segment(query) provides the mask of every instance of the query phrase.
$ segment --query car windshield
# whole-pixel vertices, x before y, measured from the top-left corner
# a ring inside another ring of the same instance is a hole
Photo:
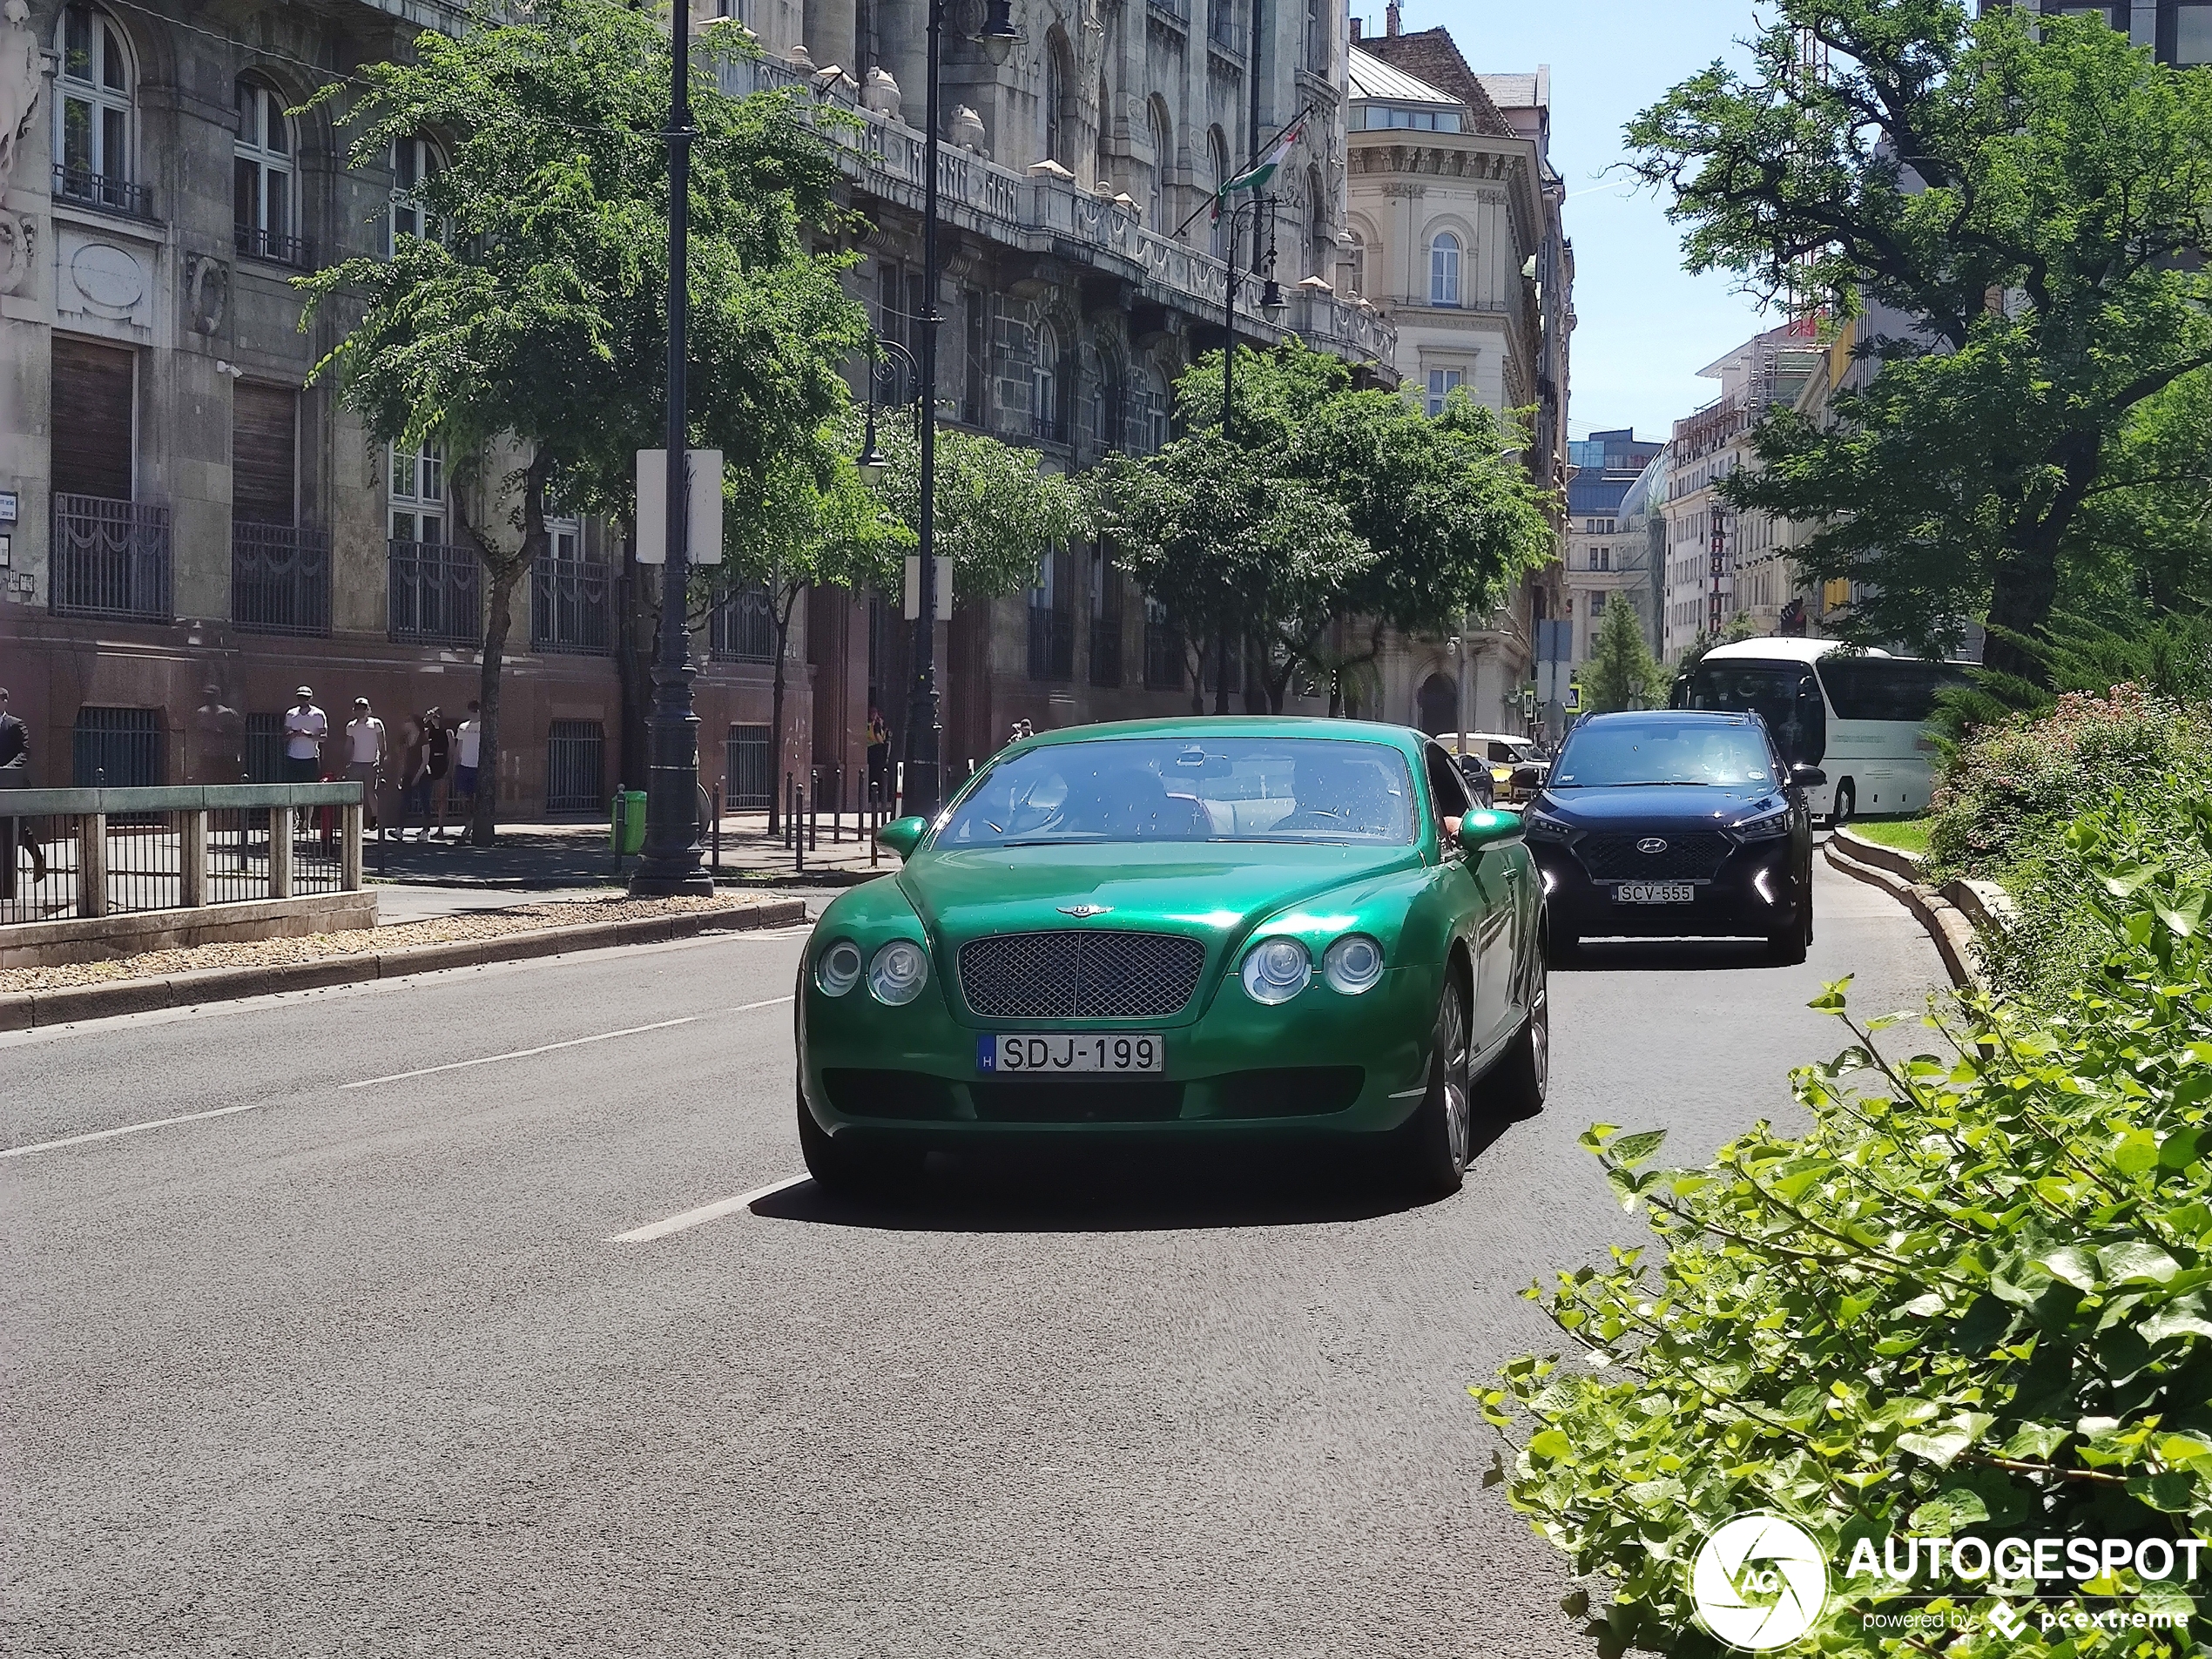
[[[1401,753],[1386,745],[1342,740],[1211,737],[1198,738],[1114,738],[1044,745],[995,763],[963,798],[931,844],[937,848],[1145,841],[1411,842],[1414,826],[1410,773]]]
[[[1605,720],[1582,725],[1571,735],[1550,775],[1552,788],[1597,787],[1644,785],[1771,785],[1775,780],[1768,746],[1755,726],[1737,720],[1647,719]]]

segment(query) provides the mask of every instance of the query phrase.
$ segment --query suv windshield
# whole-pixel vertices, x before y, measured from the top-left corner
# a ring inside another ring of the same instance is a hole
[[[1337,739],[1211,738],[1105,739],[1046,745],[992,765],[960,803],[931,845],[941,849],[997,846],[1157,841],[1410,842],[1414,836],[1411,779],[1402,754],[1384,745]]]
[[[1645,720],[1608,718],[1580,725],[1570,736],[1550,774],[1551,788],[1685,784],[1770,786],[1776,782],[1770,750],[1760,731],[1748,722],[1722,719],[1701,720],[1676,718]]]

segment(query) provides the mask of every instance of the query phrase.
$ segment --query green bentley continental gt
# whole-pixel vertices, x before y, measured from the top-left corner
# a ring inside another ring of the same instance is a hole
[[[1041,735],[1001,751],[934,820],[896,819],[880,835],[905,860],[898,873],[844,892],[822,914],[803,958],[796,1001],[799,1131],[808,1170],[824,1188],[887,1190],[914,1171],[927,1150],[971,1148],[1005,1138],[1236,1140],[1297,1135],[1381,1150],[1406,1184],[1431,1195],[1459,1189],[1479,1121],[1522,1116],[1541,1105],[1549,1062],[1546,941],[1541,886],[1514,816],[1475,808],[1447,751],[1409,728],[1329,719],[1224,717],[1092,725]]]

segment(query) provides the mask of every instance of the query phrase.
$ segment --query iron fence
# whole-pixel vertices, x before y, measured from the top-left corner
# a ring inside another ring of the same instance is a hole
[[[531,640],[533,651],[583,654],[610,654],[613,642],[613,571],[608,566],[581,560],[539,559],[532,570]]]
[[[1185,680],[1185,644],[1180,630],[1170,624],[1148,620],[1144,640],[1144,684],[1148,689],[1181,691]]]
[[[767,663],[774,660],[776,638],[772,603],[765,588],[750,587],[728,595],[714,607],[710,617],[710,655],[714,660]]]
[[[79,895],[77,821],[67,817],[0,817],[0,926],[66,919],[78,914]],[[10,792],[0,793],[0,812],[7,811]]]
[[[1054,607],[1032,604],[1028,610],[1028,677],[1033,680],[1066,680],[1072,677],[1073,624],[1072,616]]]
[[[166,622],[172,618],[170,516],[166,506],[59,492],[53,496],[50,606],[55,614]]]
[[[234,522],[232,533],[233,568],[233,622],[243,631],[310,637],[327,637],[331,631],[331,547],[327,532],[280,524]]]
[[[482,633],[482,564],[470,550],[444,543],[394,541],[388,543],[388,633],[392,642],[475,645]]]
[[[305,238],[280,233],[248,225],[234,226],[234,246],[239,254],[302,270],[313,268],[313,245]]]
[[[143,219],[152,219],[152,195],[148,188],[111,175],[84,169],[75,169],[58,163],[52,167],[52,197],[56,201]]]
[[[604,744],[603,725],[597,722],[557,719],[551,722],[548,743],[548,778],[546,807],[549,812],[577,812],[598,810],[607,805],[609,799],[603,787]]]
[[[159,710],[83,705],[72,726],[71,777],[79,788],[124,788],[157,786],[165,782],[166,754]]]
[[[771,728],[764,725],[732,725],[725,738],[725,807],[733,812],[765,811],[770,806],[773,786],[772,744]]]
[[[1122,619],[1118,615],[1096,616],[1091,620],[1089,646],[1089,683],[1096,686],[1110,687],[1121,685],[1123,678],[1123,662]]]

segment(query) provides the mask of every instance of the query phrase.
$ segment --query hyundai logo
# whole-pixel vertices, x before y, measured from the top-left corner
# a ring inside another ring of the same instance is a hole
[[[1669,844],[1665,840],[1655,837],[1642,839],[1637,844],[1637,847],[1640,852],[1646,854],[1656,854],[1666,851]]]
[[[1085,919],[1109,913],[1111,907],[1087,903],[1059,907],[1062,914],[1078,919]]]

